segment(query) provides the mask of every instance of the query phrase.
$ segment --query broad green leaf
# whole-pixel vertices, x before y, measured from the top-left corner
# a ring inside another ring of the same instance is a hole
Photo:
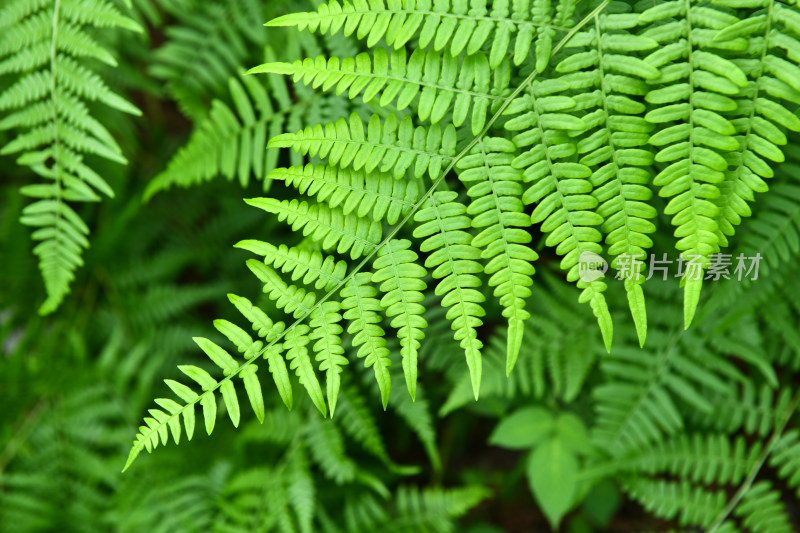
[[[502,419],[489,438],[489,444],[511,449],[525,449],[533,447],[547,437],[555,428],[555,422],[553,414],[549,411],[540,407],[525,407]]]
[[[557,437],[545,442],[534,450],[529,457],[527,465],[527,476],[534,497],[550,523],[553,529],[557,529],[564,515],[570,510],[574,503],[578,487],[578,475],[579,469],[578,460],[561,439]]]

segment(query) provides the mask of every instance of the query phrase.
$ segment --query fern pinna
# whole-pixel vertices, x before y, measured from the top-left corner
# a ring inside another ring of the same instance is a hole
[[[82,263],[82,253],[89,245],[89,228],[68,202],[98,202],[102,195],[113,196],[113,191],[104,178],[85,162],[84,157],[90,155],[123,164],[127,162],[119,146],[107,128],[90,114],[87,102],[97,101],[123,112],[139,115],[138,109],[108,88],[105,82],[87,66],[93,61],[116,67],[117,62],[109,50],[95,38],[96,30],[102,28],[121,28],[141,32],[141,26],[122,14],[113,3],[103,0],[94,1],[66,0],[40,1],[12,0],[0,8],[0,77],[14,80],[0,92],[0,130],[14,130],[18,135],[0,149],[0,155],[15,154],[19,164],[29,167],[44,182],[24,186],[20,193],[35,200],[24,211],[21,222],[37,229],[32,234],[48,297],[39,309],[43,315],[54,311],[66,296],[75,271]]]
[[[536,289],[535,264],[545,249],[533,247],[540,240],[560,258],[560,265],[596,318],[607,350],[612,349],[612,311],[606,298],[615,283],[580,275],[585,256],[604,258],[626,275],[622,282],[641,346],[648,335],[644,295],[644,265],[659,215],[669,216],[682,260],[698,267],[683,274],[685,328],[692,322],[711,257],[722,250],[772,173],[769,161],[781,161],[787,131],[800,127],[793,110],[799,102],[800,13],[793,2],[736,0],[646,2],[547,0],[331,0],[312,12],[284,15],[267,23],[268,27],[294,27],[323,35],[344,35],[360,41],[364,51],[349,57],[310,57],[297,62],[266,62],[249,73],[290,76],[293,81],[364,103],[346,117],[272,137],[269,149],[289,148],[306,159],[303,164],[274,169],[268,176],[298,190],[298,197],[248,199],[248,203],[277,216],[306,238],[296,247],[248,240],[238,245],[260,256],[247,262],[284,324],[250,301],[230,296],[259,338],[232,324],[216,325],[243,354],[238,360],[210,339],[197,344],[224,373],[220,380],[196,366],[180,367],[196,386],[167,382],[184,403],[161,399],[140,428],[127,465],[140,453],[181,435],[180,416],[192,428],[195,403],[200,403],[210,433],[220,393],[234,425],[240,420],[236,386],[240,379],[257,416],[265,410],[255,364],[263,356],[284,401],[291,406],[291,369],[322,415],[335,411],[341,373],[358,358],[373,371],[385,406],[390,396],[392,356],[385,337],[397,334],[406,386],[413,398],[427,325],[420,308],[427,295],[437,297],[469,369],[472,392],[477,399],[482,375],[483,327],[488,306],[498,304],[507,323],[505,372],[510,374],[524,344],[525,322],[537,319],[529,298]],[[692,399],[690,378],[669,380],[674,393]],[[642,401],[660,402],[664,396],[656,392]],[[349,358],[343,342],[354,347],[357,358]],[[654,432],[673,430],[668,419]],[[660,361],[642,358],[643,369]],[[618,423],[603,417],[601,427]]]

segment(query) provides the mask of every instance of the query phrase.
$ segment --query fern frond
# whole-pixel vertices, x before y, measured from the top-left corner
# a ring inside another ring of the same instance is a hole
[[[761,306],[785,288],[793,282],[795,259],[800,252],[800,187],[792,183],[779,182],[773,185],[768,195],[763,195],[756,204],[757,211],[742,234],[740,242],[731,255],[731,265],[737,268],[742,265],[741,276],[737,276],[715,290],[704,307],[703,316],[711,316],[723,309],[734,309],[737,314],[745,314]],[[766,323],[777,324],[786,320],[787,314],[779,310],[782,306],[775,301],[776,307],[766,306],[763,310],[770,316]],[[747,267],[752,266],[753,258],[758,259],[758,278],[753,280],[754,271],[747,276]],[[776,327],[776,331],[792,336],[792,328]]]
[[[602,236],[595,226],[602,225],[603,219],[595,212],[598,202],[592,194],[591,169],[583,163],[567,161],[578,150],[570,135],[586,130],[585,121],[568,113],[575,105],[575,99],[561,94],[570,87],[560,79],[530,83],[525,95],[513,100],[506,114],[519,114],[504,124],[507,130],[518,133],[512,139],[515,145],[525,151],[512,161],[512,167],[523,171],[523,181],[531,184],[522,196],[523,203],[536,205],[531,216],[531,223],[540,223],[542,231],[547,235],[546,244],[555,247],[558,254],[563,256],[560,267],[567,271],[567,280],[575,282],[582,290],[580,301],[589,303],[598,320],[607,350],[612,345],[613,327],[604,295],[606,285],[600,278],[588,281],[579,278],[580,261],[600,254]]]
[[[719,489],[714,490],[697,487],[686,481],[678,482],[659,480],[652,480],[639,478],[625,484],[626,492],[636,501],[640,503],[649,511],[659,517],[671,520],[676,519],[681,526],[698,526],[707,528],[724,509],[726,501],[726,495],[724,491]]]
[[[409,116],[399,120],[392,113],[383,121],[376,115],[371,116],[366,134],[362,120],[354,113],[349,119],[308,128],[296,134],[284,134],[272,140],[271,147],[293,147],[295,151],[313,158],[327,158],[330,165],[370,173],[379,168],[380,172],[393,172],[395,178],[402,179],[413,163],[415,179],[428,174],[433,184],[400,223],[402,225],[413,217],[418,224],[414,232],[415,237],[425,239],[421,247],[423,253],[431,252],[426,261],[426,267],[434,269],[432,276],[439,281],[434,293],[443,297],[442,305],[448,308],[447,317],[466,355],[474,393],[478,393],[480,381],[480,350],[482,346],[476,330],[482,323],[484,295],[479,291],[480,251],[472,246],[471,221],[464,205],[456,201],[457,192],[436,192],[444,177],[478,141],[474,139],[456,156],[456,128],[448,124],[443,133],[439,126],[415,128]],[[401,230],[396,226],[385,240],[375,243],[370,252],[353,245],[371,232],[358,224],[371,225],[368,221],[351,216],[347,224],[340,221],[344,216],[322,204],[310,206],[304,202],[257,199],[250,202],[301,227],[317,241],[324,240],[331,247],[338,243],[340,253],[350,252],[354,258],[364,252],[368,257],[338,285],[345,285],[342,290],[344,318],[355,321],[347,329],[355,331],[354,345],[363,345],[372,351],[359,350],[359,355],[366,356],[366,365],[374,367],[384,405],[388,402],[390,391],[389,360],[377,311],[383,310],[374,288],[369,286],[371,275],[358,271]],[[265,289],[280,308],[295,315],[297,321],[281,334],[285,341],[292,330],[291,355],[293,365],[308,388],[315,378],[308,360],[307,349],[309,328],[301,322],[334,293],[328,292],[318,304],[314,295],[304,289],[284,283],[275,272],[263,263],[251,260],[249,266],[265,282]],[[513,100],[534,81],[536,73],[532,71],[504,101],[477,137],[481,138]],[[557,8],[556,15],[570,13],[575,4],[566,1]],[[319,390],[310,390],[319,410],[324,409],[324,400]],[[168,422],[164,421],[150,428],[152,434]],[[550,8],[543,2],[533,7],[540,10]],[[564,91],[564,83],[557,83],[556,91]],[[560,51],[567,38],[553,48]],[[134,455],[143,447],[135,442]],[[250,365],[249,361],[239,367],[240,372]],[[573,33],[586,23],[588,17],[577,26]],[[607,2],[603,2],[594,11],[602,10]],[[372,225],[377,231],[380,240],[380,225]]]
[[[340,292],[342,299],[343,316],[350,321],[347,331],[353,335],[352,342],[353,347],[358,347],[357,356],[364,359],[365,368],[372,367],[381,395],[382,404],[385,409],[388,404],[391,392],[391,380],[389,369],[391,364],[390,353],[386,346],[385,331],[380,325],[382,320],[378,312],[384,312],[384,308],[376,296],[378,292],[372,285],[372,274],[365,272],[359,272],[350,278]]]
[[[486,1],[448,0],[443,1],[423,0],[351,0],[332,0],[314,12],[289,14],[270,21],[267,26],[293,26],[315,32],[336,34],[340,31],[349,36],[355,34],[358,39],[366,39],[368,47],[373,48],[382,38],[391,48],[400,49],[417,36],[419,49],[431,47],[437,52],[448,48],[452,57],[462,53],[475,54],[491,41],[490,66],[495,69],[509,53],[512,34],[516,33],[513,51],[514,65],[520,65],[528,56],[535,41],[536,68],[540,72],[546,68],[553,48],[553,39],[557,31],[565,31],[571,24],[576,2],[560,2],[554,13],[549,0],[502,1],[493,3],[490,11]]]
[[[448,489],[428,489],[421,491],[411,487],[400,487],[397,493],[396,500],[397,516],[387,523],[388,528],[399,533],[424,530],[446,533],[453,530],[452,520],[462,515],[488,496],[486,489],[477,486]]]
[[[640,453],[630,460],[622,459],[626,469],[630,468],[639,474],[658,474],[676,476],[694,483],[708,485],[739,485],[758,463],[763,447],[759,442],[749,447],[742,436],[733,440],[726,434],[696,434],[690,435],[685,434]]]
[[[737,386],[731,390],[720,394],[708,395],[707,399],[713,410],[705,413],[697,412],[693,413],[692,422],[715,431],[723,431],[729,433],[741,431],[749,435],[756,435],[762,438],[766,437],[778,425],[780,413],[785,412],[791,401],[791,391],[786,387],[775,392],[767,383],[759,387],[750,382],[744,382],[741,386]]]
[[[794,489],[800,496],[800,433],[797,429],[789,431],[785,434],[776,442],[769,461],[770,466],[776,469],[779,477],[787,483],[788,487]]]
[[[653,156],[648,147],[648,134],[653,128],[641,117],[646,108],[641,99],[647,92],[646,81],[658,79],[659,71],[635,55],[657,47],[657,41],[634,33],[639,23],[637,14],[623,13],[594,14],[593,23],[565,44],[572,52],[555,67],[557,71],[566,75],[561,79],[584,92],[574,96],[587,128],[580,136],[576,147],[580,162],[592,169],[593,196],[598,200],[597,213],[604,219],[601,228],[612,259],[611,266],[624,273],[624,282],[629,304],[641,345],[645,342],[647,327],[646,311],[642,289],[645,252],[653,243],[649,236],[656,229],[651,220],[657,212],[649,203],[652,195],[648,185],[652,178],[648,168],[653,162]],[[624,4],[612,3],[611,8],[625,9]]]
[[[367,53],[341,59],[334,57],[327,59],[323,56],[296,61],[292,63],[269,63],[250,69],[249,73],[271,73],[292,76],[294,81],[327,91],[335,90],[337,96],[346,93],[351,100],[360,95],[365,104],[376,100],[381,107],[386,107],[396,100],[395,109],[402,111],[410,106],[419,94],[416,112],[419,119],[436,125],[452,111],[452,124],[460,128],[469,117],[473,134],[478,134],[485,126],[488,112],[493,105],[500,102],[510,80],[509,64],[506,60],[492,68],[486,55],[479,53],[468,55],[461,61],[456,57],[441,54],[434,50],[416,49],[408,58],[405,47],[387,52],[382,48],[376,48],[371,56]]]
[[[145,190],[144,197],[148,199],[157,193],[175,186],[186,188],[213,179],[220,174],[230,180],[236,177],[244,188],[252,176],[261,181],[266,180],[268,173],[276,167],[277,154],[261,151],[268,137],[276,135],[282,130],[287,115],[301,110],[309,103],[293,104],[285,87],[269,78],[267,86],[248,76],[230,77],[227,86],[233,101],[233,107],[220,100],[214,100],[207,115],[197,126],[189,140],[169,162],[166,169],[154,177]]]
[[[351,169],[329,166],[309,164],[303,167],[279,168],[271,171],[268,178],[281,180],[288,186],[293,186],[301,193],[311,196],[316,196],[317,202],[325,202],[332,208],[340,207],[344,215],[355,213],[360,219],[369,215],[377,222],[384,220],[391,225],[396,224],[401,216],[407,215],[421,194],[422,183],[417,179],[409,179],[399,180],[386,173],[355,171]]]
[[[521,200],[523,173],[511,166],[516,148],[512,142],[502,138],[484,138],[479,140],[471,153],[458,161],[459,179],[470,186],[467,193],[472,199],[466,213],[473,217],[472,226],[482,230],[473,238],[472,245],[481,250],[481,258],[487,261],[484,272],[490,276],[488,283],[495,288],[494,293],[504,308],[503,315],[508,321],[507,354],[506,374],[510,374],[518,357],[523,338],[524,322],[531,316],[525,308],[525,301],[531,294],[532,277],[535,271],[532,264],[539,256],[528,246],[532,239],[527,230],[531,220],[524,212],[524,206]]]
[[[312,459],[318,464],[326,477],[341,485],[355,480],[359,471],[357,464],[347,455],[341,430],[333,421],[320,419],[316,416],[311,416],[305,427],[304,434]]]
[[[486,315],[481,303],[486,299],[478,289],[482,282],[477,276],[483,269],[479,262],[481,253],[472,243],[473,238],[467,231],[472,225],[472,221],[466,214],[467,208],[456,200],[458,193],[441,191],[432,194],[414,216],[415,220],[419,224],[414,231],[414,238],[425,238],[419,250],[429,253],[424,266],[431,271],[433,278],[439,280],[435,290],[436,296],[442,296],[442,306],[449,308],[446,316],[455,332],[454,337],[464,350],[471,378],[473,393],[477,400],[481,379],[481,349],[484,345],[477,337],[476,329],[482,325],[481,317]]]
[[[318,339],[313,348],[317,355],[316,360],[321,362],[320,369],[327,371],[329,398],[333,398],[334,404],[338,393],[340,368],[347,360],[342,357],[339,336],[342,330],[338,323],[341,319],[338,302],[325,302],[320,306],[315,306],[316,294],[296,286],[286,284],[278,274],[264,263],[252,259],[247,262],[249,268],[264,284],[264,291],[277,307],[297,318],[311,316],[311,325],[299,324],[285,330],[283,348],[286,352],[286,360],[290,362],[290,368],[295,370],[300,382],[306,389],[314,404],[323,415],[327,417],[327,410],[317,377],[312,365],[307,346],[311,340]]]
[[[441,458],[438,450],[435,427],[430,404],[421,385],[418,385],[416,395],[413,401],[408,394],[397,393],[392,400],[394,411],[416,435],[424,447],[434,471],[441,471]]]
[[[383,122],[378,115],[372,115],[365,132],[363,120],[354,112],[348,121],[341,119],[334,123],[312,126],[293,134],[288,133],[280,135],[270,140],[268,148],[290,148],[309,157],[327,158],[329,164],[358,171],[362,169],[369,173],[377,169],[381,172],[392,172],[395,178],[401,179],[413,163],[415,177],[419,178],[427,172],[433,180],[438,178],[442,169],[453,159],[456,147],[456,131],[451,124],[442,129],[437,124],[427,129],[421,126],[414,128],[411,117],[406,116],[399,120],[391,113]]]
[[[720,207],[720,242],[725,244],[743,217],[750,216],[751,212],[748,202],[753,202],[755,193],[767,192],[768,184],[763,180],[774,177],[773,165],[785,160],[781,146],[788,142],[784,130],[800,131],[800,119],[786,107],[800,105],[800,70],[796,64],[800,59],[797,49],[800,44],[800,28],[795,10],[779,2],[771,0],[745,18],[721,30],[715,38],[717,42],[748,41],[746,58],[735,60],[748,77],[748,86],[743,89],[734,109],[729,113],[739,139],[740,148],[729,157],[729,168],[725,181],[720,184],[721,195],[717,202]],[[719,5],[729,5],[724,0]]]
[[[378,222],[359,217],[352,213],[345,215],[340,208],[330,208],[325,204],[310,204],[304,201],[292,200],[279,201],[271,198],[256,198],[245,201],[249,204],[270,213],[276,213],[280,221],[287,220],[293,231],[303,230],[303,235],[321,243],[324,249],[335,249],[339,254],[350,253],[351,258],[355,259],[372,251],[381,241],[382,227]]]
[[[372,414],[366,403],[366,397],[353,387],[347,387],[343,392],[341,399],[341,415],[338,420],[343,432],[370,454],[377,458],[393,472],[403,475],[411,475],[419,473],[419,468],[415,466],[402,467],[396,464],[390,458],[386,443],[381,434],[377,421]]]
[[[298,446],[289,454],[287,472],[289,483],[288,491],[291,505],[295,511],[300,533],[314,533],[313,521],[317,504],[317,495],[314,478],[304,447]]]
[[[165,29],[167,42],[155,51],[153,64],[149,69],[150,74],[156,78],[164,81],[171,96],[177,101],[180,108],[188,117],[198,120],[205,115],[209,101],[224,94],[227,82],[246,62],[248,51],[262,49],[266,41],[266,32],[251,23],[275,12],[264,8],[269,6],[257,0],[226,0],[221,2],[198,2],[194,1],[173,13],[177,18],[177,23]]]
[[[16,78],[0,94],[0,109],[5,115],[0,124],[0,131],[17,129],[17,136],[0,149],[0,155],[19,154],[18,161],[45,180],[44,184],[25,186],[21,193],[36,200],[23,211],[21,223],[34,227],[33,239],[38,242],[35,249],[48,297],[40,308],[41,315],[55,311],[67,294],[76,270],[83,263],[81,255],[88,246],[89,228],[68,202],[92,202],[100,200],[100,194],[113,197],[113,192],[105,180],[84,162],[84,155],[89,154],[120,163],[127,163],[120,148],[108,130],[90,115],[86,103],[96,101],[123,112],[138,115],[138,109],[110,89],[103,80],[83,63],[85,59],[98,59],[108,64],[116,64],[111,53],[94,39],[91,31],[101,28],[121,28],[141,32],[141,26],[124,16],[109,1],[100,0],[87,4],[73,0],[55,0],[51,2],[28,2],[24,0],[11,0],[0,11],[0,76],[12,74]]]
[[[800,186],[789,183],[778,183],[771,188],[769,196],[765,196],[761,205],[761,209],[748,225],[748,232],[742,237],[741,252],[747,257],[754,257],[758,252],[763,257],[763,261],[759,268],[759,275],[767,276],[778,270],[784,265],[792,260],[800,251]]]
[[[395,239],[390,241],[379,250],[373,265],[375,271],[372,276],[372,282],[376,284],[380,283],[379,291],[384,294],[381,300],[381,305],[385,310],[387,317],[392,319],[390,326],[397,329],[401,347],[402,364],[408,390],[413,399],[416,395],[417,369],[417,354],[427,323],[422,316],[425,308],[419,303],[424,300],[423,291],[428,287],[423,279],[427,274],[425,268],[417,264],[418,256],[411,248],[411,242],[405,239]]]
[[[264,285],[263,290],[279,309],[296,318],[309,315],[316,302],[316,294],[312,291],[307,291],[303,288],[288,284],[271,268],[264,263],[250,258],[247,262],[247,266]]]
[[[756,533],[791,533],[795,530],[785,505],[781,498],[781,492],[773,487],[769,481],[760,481],[751,487],[746,493],[736,507],[733,512],[747,530]]]
[[[161,409],[148,409],[150,416],[144,419],[145,425],[140,426],[123,471],[127,469],[141,452],[145,449],[150,452],[161,444],[167,444],[171,432],[174,441],[178,444],[182,433],[181,422],[182,417],[187,439],[191,440],[195,427],[195,404],[200,403],[203,413],[205,428],[209,435],[214,429],[217,412],[217,401],[214,393],[221,385],[204,370],[192,365],[183,365],[178,368],[201,387],[204,392],[199,394],[189,387],[177,381],[164,380],[174,393],[186,403],[182,406],[170,398],[159,398],[155,400]],[[231,362],[236,365],[231,356],[221,348],[206,339],[198,338],[198,343],[214,361],[224,365],[227,371]],[[230,394],[231,383],[229,377],[222,381],[227,385],[224,401],[230,401],[229,412],[233,421],[238,425],[238,403],[234,406],[235,397]]]
[[[655,330],[652,335],[657,338],[657,345],[662,347],[658,353],[644,354],[637,349],[625,347],[613,350],[600,366],[608,378],[595,388],[592,395],[596,400],[598,417],[594,436],[598,444],[614,456],[664,440],[665,436],[673,435],[685,426],[684,417],[678,408],[678,400],[707,415],[715,411],[705,395],[697,391],[702,386],[721,394],[727,393],[730,387],[720,375],[725,366],[718,355],[697,343],[688,343],[680,337],[672,337]]]
[[[727,154],[740,148],[733,123],[719,112],[734,110],[737,104],[731,99],[748,85],[747,77],[735,63],[720,54],[720,49],[739,48],[742,43],[733,41],[723,45],[714,41],[716,32],[739,21],[735,16],[713,7],[702,6],[680,0],[661,3],[643,12],[640,17],[642,21],[654,23],[642,36],[656,40],[662,47],[645,58],[648,64],[661,70],[660,86],[647,93],[646,100],[657,107],[645,114],[645,120],[657,126],[657,130],[650,138],[650,143],[657,151],[655,161],[666,164],[654,178],[653,184],[660,187],[659,195],[670,199],[665,209],[675,227],[676,247],[696,269],[687,268],[682,278],[684,285],[684,323],[687,328],[692,322],[699,300],[705,270],[709,264],[709,256],[719,250],[719,208],[716,204],[728,165]],[[678,21],[666,22],[672,17],[678,16]]]
[[[59,390],[57,396],[51,388],[45,397],[38,395],[27,414],[29,425],[21,435],[8,430],[3,464],[3,489],[0,493],[0,530],[4,533],[27,533],[63,529],[65,524],[99,524],[97,517],[108,511],[108,494],[115,492],[119,480],[111,458],[122,442],[119,438],[120,422],[125,416],[118,397],[105,384],[96,382],[94,372],[91,378],[68,390]],[[4,405],[13,410],[16,405],[11,396],[17,392],[7,387],[3,394]],[[16,414],[12,411],[6,419],[14,420]],[[25,401],[34,397],[27,396]]]
[[[326,301],[311,313],[309,324],[311,331],[309,338],[316,341],[313,346],[316,361],[320,362],[319,370],[325,372],[326,378],[326,394],[332,418],[335,410],[341,382],[340,375],[343,369],[349,362],[344,355],[344,349],[342,345],[341,336],[343,329],[340,323],[342,319],[340,303],[335,301]]]
[[[283,273],[290,274],[293,281],[301,280],[304,285],[313,285],[317,289],[332,290],[344,280],[348,265],[342,260],[337,261],[331,256],[324,256],[320,252],[294,247],[290,248],[283,244],[276,247],[268,242],[253,240],[246,240],[237,243],[236,247],[248,250],[264,258],[264,263],[277,269],[281,269]]]
[[[293,396],[285,361],[281,353],[283,348],[281,344],[274,344],[286,327],[283,322],[274,322],[258,307],[254,305],[246,298],[232,294],[228,294],[229,300],[252,325],[252,327],[268,345],[262,356],[268,361],[268,367],[280,396],[287,408],[291,409],[293,405]],[[254,371],[246,370],[247,374]]]
[[[161,443],[167,444],[168,430],[177,444],[182,433],[180,419],[182,415],[187,436],[190,440],[195,426],[195,403],[201,403],[206,430],[209,435],[214,429],[217,410],[216,390],[220,392],[232,422],[237,427],[240,419],[240,409],[233,379],[237,374],[242,380],[249,400],[258,419],[263,422],[265,414],[261,384],[256,376],[257,368],[254,363],[260,354],[266,358],[280,395],[287,407],[292,405],[292,392],[284,359],[281,353],[285,352],[285,358],[319,411],[326,417],[327,408],[307,347],[311,340],[318,340],[313,347],[329,380],[329,398],[333,398],[333,406],[338,392],[339,371],[346,360],[341,356],[340,343],[336,339],[341,332],[338,322],[341,316],[330,306],[339,307],[334,301],[316,308],[311,325],[300,324],[285,331],[283,322],[275,323],[260,309],[244,298],[230,294],[231,301],[252,324],[254,329],[269,343],[266,347],[236,325],[225,320],[215,320],[215,327],[233,343],[244,356],[245,362],[239,363],[222,347],[205,338],[195,338],[195,342],[223,372],[224,378],[218,382],[206,371],[196,366],[186,365],[179,367],[182,372],[200,386],[204,393],[199,394],[185,385],[173,380],[166,380],[167,384],[177,396],[186,403],[181,405],[171,399],[161,398],[155,401],[163,409],[151,409],[137,436],[125,467],[129,466],[143,449],[150,451]],[[314,293],[285,283],[277,273],[264,263],[250,259],[247,265],[264,284],[264,290],[277,307],[289,314],[304,316],[309,315],[317,299]],[[283,344],[275,343],[283,334]]]
[[[402,486],[397,490],[394,501],[388,502],[380,500],[371,494],[360,494],[347,500],[343,513],[346,531],[356,533],[367,533],[375,531],[385,531],[393,533],[409,533],[423,531],[434,533],[452,533],[455,529],[454,520],[461,516],[488,496],[486,489],[476,486],[469,486],[450,489],[431,488],[427,489]]]
[[[259,528],[285,527],[284,531],[294,531],[289,493],[292,482],[287,467],[283,464],[275,468],[258,467],[249,469],[232,478],[226,485],[223,493],[219,496],[221,512],[214,522],[214,531],[230,533],[242,533]],[[295,468],[292,473],[299,479],[305,479],[300,469]]]

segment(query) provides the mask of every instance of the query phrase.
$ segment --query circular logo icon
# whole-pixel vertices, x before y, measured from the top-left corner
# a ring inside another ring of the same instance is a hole
[[[590,251],[584,251],[579,257],[578,263],[579,269],[578,275],[581,280],[588,283],[603,278],[608,268],[608,264],[602,256]]]

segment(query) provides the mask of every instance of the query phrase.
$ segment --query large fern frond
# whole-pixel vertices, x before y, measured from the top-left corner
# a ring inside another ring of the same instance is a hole
[[[481,258],[487,261],[484,272],[491,276],[488,281],[490,286],[495,287],[494,294],[504,308],[502,315],[508,319],[507,360],[506,373],[510,374],[518,357],[522,341],[524,321],[531,316],[526,309],[525,301],[531,294],[532,276],[535,270],[532,264],[538,259],[538,255],[528,246],[532,239],[527,229],[531,223],[521,199],[523,189],[521,172],[512,166],[516,149],[513,143],[503,138],[481,138],[470,154],[459,161],[457,166],[460,170],[459,179],[470,186],[467,193],[472,199],[467,211],[472,218],[472,226],[481,230],[472,240],[472,246],[481,250]]]
[[[611,266],[622,272],[630,307],[641,345],[645,342],[647,318],[642,289],[646,251],[653,244],[648,235],[656,229],[651,220],[657,213],[649,202],[652,195],[648,185],[652,178],[649,169],[654,159],[647,145],[648,135],[652,128],[641,115],[647,109],[641,98],[647,93],[647,81],[658,79],[661,72],[635,55],[656,48],[657,41],[634,33],[640,24],[636,13],[613,13],[595,14],[593,22],[571,39],[565,47],[572,52],[555,67],[557,71],[566,74],[561,79],[584,91],[574,96],[587,129],[580,134],[576,149],[580,162],[592,169],[591,182],[594,189],[591,194],[598,200],[597,213],[604,219],[601,228],[612,259]],[[627,10],[624,4],[612,3],[608,10]]]
[[[711,413],[713,408],[704,394],[697,392],[700,385],[721,394],[729,392],[729,387],[722,375],[729,363],[723,361],[719,355],[698,343],[693,343],[678,334],[670,335],[659,330],[651,333],[658,338],[657,344],[662,347],[657,353],[645,354],[634,348],[616,348],[600,366],[607,378],[593,390],[598,416],[595,435],[597,444],[610,454],[615,456],[659,442],[683,429],[685,422],[679,406],[680,402],[700,412]]]
[[[568,112],[576,106],[575,100],[563,94],[570,87],[567,83],[554,79],[529,84],[526,94],[515,99],[505,113],[518,115],[505,123],[505,128],[515,134],[512,140],[523,152],[512,161],[512,166],[523,171],[523,180],[530,185],[521,197],[525,204],[535,204],[530,223],[540,224],[548,246],[555,247],[558,254],[563,256],[561,267],[567,271],[567,280],[575,282],[582,290],[580,301],[589,303],[598,320],[608,350],[612,341],[613,327],[603,292],[607,288],[602,279],[585,280],[580,278],[580,262],[585,262],[587,257],[599,256],[602,251],[600,243],[602,236],[596,227],[604,221],[596,212],[598,201],[592,194],[591,169],[582,163],[569,160],[578,150],[571,136],[585,130],[586,122]]]
[[[289,147],[311,158],[324,159],[328,166],[369,174],[376,171],[393,174],[394,179],[405,180],[407,173],[418,179],[431,179],[432,185],[385,239],[378,223],[343,212],[324,203],[312,204],[295,200],[254,199],[251,204],[278,215],[327,249],[336,248],[338,253],[350,253],[353,259],[366,256],[338,285],[341,289],[343,317],[351,321],[347,331],[355,334],[353,344],[361,347],[358,353],[375,372],[385,406],[390,394],[389,358],[379,312],[389,312],[370,283],[374,275],[359,270],[393,240],[402,225],[413,218],[415,223],[414,236],[423,240],[419,250],[427,256],[425,264],[437,281],[435,294],[441,298],[455,337],[464,350],[470,372],[473,392],[477,398],[481,376],[481,343],[477,329],[482,323],[484,295],[480,291],[481,251],[473,245],[472,220],[455,192],[437,191],[449,171],[465,157],[513,100],[528,87],[536,75],[535,71],[525,79],[515,92],[507,97],[474,141],[458,152],[455,126],[415,127],[410,116],[399,118],[391,113],[383,120],[374,114],[366,127],[358,115],[352,114],[349,120],[309,127],[297,133],[280,135],[269,142],[272,148]],[[308,352],[308,336],[314,333],[308,325],[300,323],[335,295],[336,288],[318,300],[312,291],[286,283],[266,264],[251,260],[248,264],[265,285],[265,291],[278,308],[295,317],[296,321],[258,353],[284,352],[321,413],[326,413],[326,406]],[[222,396],[230,413],[239,411],[233,403],[232,375],[245,375],[255,359],[222,369],[229,374],[219,382],[196,372],[190,377],[205,389],[203,395],[185,394],[186,410],[193,411],[195,403],[202,402],[207,420],[216,412],[215,391],[229,390]],[[143,448],[151,449],[167,425],[175,425],[180,410],[150,420],[141,429],[130,455],[128,466]],[[419,315],[399,309],[407,318],[397,324],[401,329],[412,324],[420,330]],[[407,346],[413,346],[418,335],[411,327],[407,331]],[[406,275],[397,275],[397,287],[413,285]],[[231,360],[218,356],[215,349],[211,360],[228,365]],[[504,299],[512,309],[521,309],[517,300]],[[564,84],[556,83],[555,91],[563,91]],[[518,298],[522,293],[516,289],[512,298]],[[553,50],[563,48],[564,38]],[[389,306],[396,302],[390,299],[385,302]],[[589,298],[596,304],[599,298]]]
[[[699,300],[705,270],[709,264],[709,256],[720,249],[718,216],[720,208],[715,202],[720,197],[720,184],[724,182],[728,163],[726,155],[739,149],[734,124],[720,112],[735,110],[736,104],[732,98],[748,85],[747,77],[736,64],[722,56],[718,51],[741,48],[741,41],[724,43],[714,40],[716,32],[739,21],[735,16],[715,7],[700,6],[696,2],[676,1],[662,3],[643,12],[639,18],[652,24],[642,35],[658,42],[662,46],[645,59],[648,64],[661,70],[661,77],[655,80],[660,85],[647,93],[646,100],[657,107],[646,113],[645,120],[659,127],[648,142],[657,150],[654,161],[665,164],[652,181],[662,197],[670,198],[664,213],[673,216],[672,221],[678,241],[676,245],[685,260],[693,263],[694,269],[687,268],[682,278],[685,289],[684,320],[686,327],[692,322]]]

